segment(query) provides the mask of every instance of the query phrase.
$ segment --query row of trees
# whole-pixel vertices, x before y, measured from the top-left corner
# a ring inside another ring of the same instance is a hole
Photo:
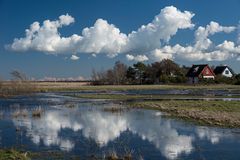
[[[123,63],[119,61],[115,62],[114,67],[104,71],[100,71],[92,70],[92,81],[94,85],[98,85],[107,84],[111,85],[132,84],[157,84],[180,83],[186,83],[188,79],[187,80],[186,74],[190,67],[183,66],[179,66],[178,64],[173,61],[168,59],[164,59],[164,60],[147,65],[141,62],[136,63],[131,66],[128,66]],[[216,76],[215,80],[205,80],[199,82],[201,83],[215,83],[236,84],[240,84],[240,73],[232,78],[229,78],[220,76]]]
[[[98,72],[94,70],[92,72],[92,80],[95,85],[100,84],[112,84],[116,85],[125,84],[150,84],[171,83],[184,83],[188,80],[185,76],[189,68],[185,66],[180,67],[180,66],[171,60],[167,59],[164,59],[164,60],[150,64],[147,65],[141,62],[136,63],[132,66],[128,66],[123,63],[119,61],[116,62],[113,68],[109,69],[105,71],[100,71]]]

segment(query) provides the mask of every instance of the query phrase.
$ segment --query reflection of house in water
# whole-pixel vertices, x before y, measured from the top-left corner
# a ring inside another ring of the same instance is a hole
[[[229,77],[230,78],[234,76],[234,74],[233,70],[229,67],[225,65],[223,66],[217,66],[214,70],[215,75],[220,75],[225,77]]]
[[[213,71],[208,65],[209,64],[201,64],[199,65],[192,65],[192,66],[189,70],[186,76],[188,77],[189,81],[189,83],[198,83],[199,80],[204,79],[214,79],[215,77],[215,75]]]

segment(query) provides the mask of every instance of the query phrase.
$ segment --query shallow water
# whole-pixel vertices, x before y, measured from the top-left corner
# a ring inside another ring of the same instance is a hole
[[[60,151],[66,159],[73,155],[81,157],[81,159],[87,159],[92,155],[99,157],[106,155],[113,151],[120,155],[124,155],[127,152],[131,152],[136,160],[142,157],[149,160],[170,159],[229,159],[236,160],[240,159],[240,129],[227,129],[199,126],[183,121],[168,118],[160,112],[150,110],[138,109],[134,109],[128,110],[124,109],[119,112],[111,112],[106,108],[119,107],[125,107],[109,101],[78,99],[52,94],[39,94],[34,96],[24,97],[24,96],[11,99],[0,99],[0,147],[14,147],[36,152],[51,151]],[[31,114],[33,109],[41,107],[44,111],[40,118],[33,118]],[[13,113],[20,110],[27,111],[27,115],[13,117]]]
[[[129,90],[125,92],[128,94],[141,94],[146,95],[144,94],[159,95],[190,95],[207,96],[209,95],[214,96],[240,96],[240,91],[238,90],[226,90],[208,89],[174,89],[161,89],[157,90]]]
[[[165,100],[169,99],[174,100],[214,100],[233,101],[240,101],[240,90],[232,90],[234,89],[227,90],[207,89],[197,89],[199,90],[193,89],[148,89],[144,90],[136,90],[116,91],[84,91],[76,92],[74,91],[57,93],[57,94],[64,95],[70,95],[74,96],[92,94],[112,94],[119,95],[117,94],[124,95],[164,95],[165,97],[161,98],[158,98],[154,97],[154,100]],[[173,95],[181,96],[180,95],[185,96],[187,97],[177,97]],[[142,100],[149,100],[149,98],[145,99]],[[165,95],[169,96],[170,97],[166,97],[167,96]]]

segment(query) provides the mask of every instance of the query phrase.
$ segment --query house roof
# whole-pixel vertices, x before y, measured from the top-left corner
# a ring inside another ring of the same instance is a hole
[[[218,66],[214,69],[214,73],[217,74],[215,75],[222,74],[227,67],[233,75],[235,73],[233,71],[230,67],[226,66]]]
[[[192,67],[191,67],[186,75],[188,77],[198,77],[205,67],[209,65],[206,64],[202,64],[198,65],[192,65]]]

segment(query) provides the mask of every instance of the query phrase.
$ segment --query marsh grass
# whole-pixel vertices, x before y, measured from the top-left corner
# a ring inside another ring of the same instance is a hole
[[[118,155],[116,151],[115,150],[111,150],[101,159],[104,160],[132,160],[133,158],[132,153],[134,152],[130,151],[132,152],[126,152],[126,153],[122,155]]]
[[[1,82],[0,85],[0,97],[8,97],[10,96],[26,94],[38,92],[45,92],[54,91],[58,92],[65,91],[106,91],[104,92],[113,91],[117,91],[138,90],[170,90],[175,89],[182,90],[180,89],[187,90],[185,89],[194,90],[204,89],[213,90],[240,90],[240,85],[225,85],[221,84],[217,85],[189,85],[185,84],[179,85],[106,85],[94,86],[90,85],[86,82],[37,82],[25,80],[26,81],[9,81]]]
[[[35,109],[32,111],[32,117],[37,118],[39,118],[43,115],[44,111],[41,107],[39,107]]]
[[[9,81],[7,82],[2,82],[0,89],[0,97],[9,97],[18,95],[29,94],[36,92],[37,92],[37,89],[35,83],[33,83],[30,81]]]
[[[76,108],[77,106],[77,104],[73,103],[66,103],[64,106],[68,108]]]
[[[0,160],[30,160],[30,159],[27,154],[28,153],[23,153],[13,149],[0,149]]]
[[[117,91],[136,90],[150,90],[169,89],[218,89],[222,90],[223,89],[238,90],[240,89],[240,85],[231,85],[217,84],[211,85],[213,84],[205,85],[200,84],[198,85],[190,85],[186,84],[176,85],[100,85],[96,86],[90,85],[86,82],[34,82],[36,87],[39,92],[58,91]]]
[[[26,109],[19,109],[15,110],[12,114],[12,115],[14,118],[23,117],[27,117],[28,115],[28,110]]]
[[[205,125],[209,125],[227,127],[240,127],[240,101],[201,101],[191,100],[187,101],[183,100],[166,100],[164,101],[155,101],[135,102],[129,103],[129,106],[135,108],[144,108],[158,110],[165,112],[166,112],[171,116],[172,116],[192,121],[200,123]]]
[[[118,107],[107,107],[103,108],[103,111],[106,112],[117,113],[121,113],[128,110],[130,108],[124,107],[116,106]]]
[[[94,99],[103,99],[120,100],[146,100],[163,99],[191,99],[196,98],[194,99],[212,98],[240,98],[240,96],[219,96],[209,95],[205,96],[197,95],[182,95],[172,94],[152,95],[148,94],[144,95],[138,94],[87,94],[71,95],[67,95],[66,93],[66,96],[70,96],[79,98]]]

